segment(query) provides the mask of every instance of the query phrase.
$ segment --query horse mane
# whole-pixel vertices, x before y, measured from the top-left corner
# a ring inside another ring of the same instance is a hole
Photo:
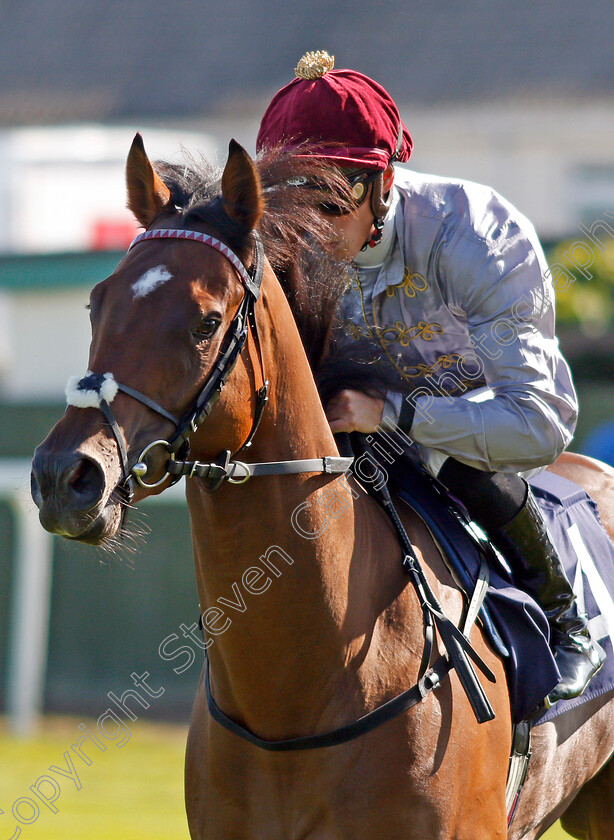
[[[346,180],[336,168],[310,157],[300,158],[283,148],[273,148],[255,160],[265,201],[265,209],[259,225],[266,254],[288,300],[324,404],[338,391],[345,388],[361,390],[374,396],[384,396],[389,388],[400,389],[398,372],[384,360],[374,341],[348,339],[339,318],[339,302],[349,283],[349,265],[333,256],[333,228],[317,206],[321,198],[320,190],[294,186],[293,180],[303,178],[315,181],[341,205],[351,209],[351,194]],[[184,163],[176,164],[160,161],[153,165],[170,190],[173,203],[181,211],[185,225],[195,218],[213,225],[240,256],[246,257],[246,231],[224,213],[221,200],[221,170],[216,169],[204,158],[197,159],[184,152]]]
[[[312,369],[316,374],[328,354],[340,299],[348,284],[348,265],[333,256],[333,229],[326,217],[317,207],[323,196],[320,190],[296,185],[296,180],[307,178],[310,183],[317,182],[321,189],[333,195],[338,203],[351,208],[351,194],[346,180],[338,169],[309,157],[300,158],[284,149],[276,148],[266,152],[255,160],[266,206],[258,226],[267,257],[282,286],[297,324]],[[153,166],[169,188],[174,205],[182,212],[184,224],[189,225],[190,218],[213,225],[240,256],[244,256],[247,243],[245,230],[224,213],[221,200],[221,173],[204,158],[197,159],[184,152],[184,162],[178,165],[158,160]]]

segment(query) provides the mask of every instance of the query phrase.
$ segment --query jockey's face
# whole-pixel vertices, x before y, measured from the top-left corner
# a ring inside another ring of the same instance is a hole
[[[350,213],[336,216],[329,216],[328,220],[334,229],[337,237],[337,242],[335,250],[335,256],[340,259],[351,260],[355,258],[365,243],[370,239],[374,229],[374,216],[371,208],[370,195],[366,201]],[[371,184],[369,190],[373,189]]]
[[[374,231],[374,215],[371,206],[371,192],[374,184],[369,183],[367,187],[368,193],[365,197],[352,212],[339,215],[331,215],[327,213],[327,218],[337,234],[337,244],[334,255],[340,259],[353,260],[366,242],[369,241]],[[393,166],[389,166],[384,173],[384,192],[387,193],[392,187],[394,176]]]

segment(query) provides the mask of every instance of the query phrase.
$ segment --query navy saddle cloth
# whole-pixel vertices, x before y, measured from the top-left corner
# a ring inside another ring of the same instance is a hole
[[[581,697],[556,704],[536,719],[533,724],[545,722],[579,704],[614,689],[614,654],[612,640],[614,629],[614,545],[601,524],[595,502],[577,485],[552,473],[544,472],[529,481],[576,594],[579,610],[588,614],[591,633],[606,648],[607,662]],[[548,643],[549,631],[546,617],[532,597],[515,586],[504,565],[489,558],[490,583],[480,618],[494,646],[504,658],[513,720],[519,722],[529,717],[559,680],[559,674]],[[412,464],[405,462],[394,478],[398,493],[423,518],[444,551],[454,576],[469,595],[478,576],[483,554],[455,513],[442,504],[442,495],[436,483]]]

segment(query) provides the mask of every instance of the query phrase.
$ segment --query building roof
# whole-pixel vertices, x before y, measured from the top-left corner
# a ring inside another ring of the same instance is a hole
[[[577,98],[610,95],[614,81],[614,52],[611,48],[614,12],[611,0],[594,0],[589,4],[566,0],[550,5],[529,0],[501,3],[477,0],[426,3],[415,0],[389,0],[387,4],[349,3],[248,0],[174,0],[107,0],[103,3],[79,0],[6,0],[0,14],[0,125],[36,124],[66,121],[160,118],[193,119],[231,111],[260,112],[274,91],[291,79],[297,59],[307,50],[325,49],[336,55],[336,66],[358,68],[382,83],[402,105],[472,101],[521,95]]]

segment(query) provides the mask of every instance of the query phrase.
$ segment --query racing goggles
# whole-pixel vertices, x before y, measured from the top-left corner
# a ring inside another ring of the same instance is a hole
[[[381,174],[381,170],[364,169],[359,171],[353,170],[344,172],[350,187],[350,203],[341,204],[336,201],[333,193],[326,189],[321,182],[318,182],[317,178],[311,179],[301,176],[290,179],[288,183],[297,186],[321,190],[323,198],[318,205],[321,211],[327,215],[338,216],[349,214],[362,205],[368,195],[369,187],[377,178]]]
[[[380,170],[367,169],[356,172],[351,172],[346,175],[349,184],[354,205],[350,207],[340,205],[333,200],[320,202],[319,206],[323,213],[334,216],[346,215],[361,206],[365,200],[369,191],[369,187],[377,178],[381,174]]]

